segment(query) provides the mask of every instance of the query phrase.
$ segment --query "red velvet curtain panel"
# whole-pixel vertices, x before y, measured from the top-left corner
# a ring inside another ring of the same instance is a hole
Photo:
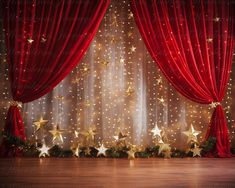
[[[221,157],[231,157],[229,139],[225,116],[222,108],[220,104],[225,94],[226,87],[231,69],[232,58],[234,43],[234,1],[223,1],[199,0],[195,1],[191,0],[172,0],[168,1],[162,0],[151,0],[147,1],[137,0],[132,0],[132,8],[137,25],[145,43],[152,57],[166,77],[181,94],[193,101],[204,104],[215,104],[215,108],[206,137],[206,139],[211,136],[216,137],[217,141],[215,148],[211,155]]]
[[[33,0],[3,0],[1,5],[2,7],[7,50],[9,66],[9,76],[11,84],[11,88],[14,101],[19,101],[24,103],[32,101],[39,98],[52,90],[60,81],[66,77],[75,66],[79,63],[95,34],[107,8],[110,0]],[[15,125],[17,116],[13,115],[19,112],[14,108],[10,108],[8,114],[6,132],[13,128],[19,126],[20,130],[23,126],[23,122],[19,125]],[[20,136],[16,134],[14,136]],[[22,133],[24,138],[24,133]]]

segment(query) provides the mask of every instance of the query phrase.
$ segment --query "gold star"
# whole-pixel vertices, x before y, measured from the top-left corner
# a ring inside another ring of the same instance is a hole
[[[93,142],[94,138],[95,134],[96,136],[95,129],[90,127],[88,130],[82,132],[81,134],[84,135],[87,141],[92,140]]]
[[[134,18],[132,17],[134,16],[132,12],[131,11],[128,15],[128,19]]]
[[[164,158],[171,158],[171,156],[172,152],[169,150],[165,150],[167,151],[162,152],[164,156]]]
[[[194,148],[189,151],[192,151],[193,153],[193,157],[197,156],[201,157],[201,150],[203,149],[199,148],[196,144],[194,144]]]
[[[111,44],[113,44],[117,42],[116,38],[113,36],[111,39]]]
[[[158,154],[163,153],[161,152],[171,151],[171,148],[169,144],[163,143],[161,144],[160,145],[159,149]]]
[[[162,83],[162,78],[161,77],[156,80],[158,85],[161,83]]]
[[[120,63],[124,63],[125,59],[123,58],[121,58],[120,61]]]
[[[34,40],[31,38],[29,38],[27,39],[28,43],[32,44]]]
[[[85,153],[85,155],[91,155],[91,152],[90,154],[91,150],[88,146],[84,151]]]
[[[78,138],[79,132],[75,130],[74,132],[75,136],[75,138]]]
[[[129,96],[131,96],[134,92],[134,90],[130,87],[132,86],[129,86],[126,91],[126,95]]]
[[[38,151],[40,151],[39,157],[45,157],[47,156],[45,155],[50,156],[48,152],[48,150],[51,148],[47,147],[44,143],[41,148],[38,148]]]
[[[130,31],[127,33],[128,37],[133,38],[133,32]]]
[[[101,61],[101,64],[106,66],[110,63],[108,61]]]
[[[79,145],[75,146],[72,146],[71,149],[73,153],[74,156],[79,157],[80,157],[79,152],[80,154],[80,150]]]
[[[187,131],[182,132],[187,136],[188,136],[188,138],[187,142],[189,143],[191,141],[197,142],[197,135],[201,133],[201,131],[196,131],[192,125],[191,125],[189,130]]]
[[[73,83],[76,84],[74,83],[79,83],[81,79],[80,77],[78,78],[76,78],[72,80],[72,84]]]
[[[136,47],[133,46],[129,49],[133,52],[135,52],[136,51]]]
[[[135,159],[135,150],[134,152],[131,148],[131,150],[127,151],[128,157],[128,159],[133,160],[131,159]]]
[[[220,102],[212,102],[212,103],[208,105],[212,108],[218,107],[216,106],[221,104],[220,103]]]
[[[109,148],[104,147],[103,143],[99,148],[95,148],[98,150],[97,157],[100,155],[102,155],[106,156],[106,150]]]
[[[157,136],[161,137],[161,131],[158,127],[156,123],[155,127],[150,131],[153,133],[153,136],[159,135]]]
[[[37,126],[36,127],[36,131],[37,131],[45,126],[48,122],[48,120],[44,120],[41,116],[40,119],[37,121],[33,122],[33,125]]]
[[[125,135],[121,132],[119,132],[118,136],[113,136],[116,141],[124,141],[127,137],[127,135]]]
[[[53,141],[56,139],[60,139],[63,143],[63,139],[62,134],[64,132],[59,129],[59,124],[58,126],[57,124],[56,129],[48,131],[53,135]]]

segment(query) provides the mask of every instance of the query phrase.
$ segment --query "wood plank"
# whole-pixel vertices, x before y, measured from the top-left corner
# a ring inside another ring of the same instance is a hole
[[[226,159],[210,158],[186,158],[180,159],[176,158],[172,159],[153,158],[149,159],[137,159],[133,161],[130,161],[126,159],[90,158],[21,158],[14,159],[0,159],[0,186],[3,187],[114,187],[112,188],[121,187],[174,187],[235,187],[235,158]]]

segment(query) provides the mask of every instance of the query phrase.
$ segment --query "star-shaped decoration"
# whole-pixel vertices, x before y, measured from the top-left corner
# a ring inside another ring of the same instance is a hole
[[[128,37],[133,38],[133,32],[129,31],[127,34]]]
[[[169,144],[163,143],[161,144],[160,145],[159,149],[158,154],[163,153],[161,152],[171,151],[171,148]]]
[[[135,151],[131,149],[128,151],[127,150],[128,158],[128,159],[133,160],[131,159],[135,159]]]
[[[59,129],[59,125],[57,125],[55,129],[49,131],[53,136],[53,141],[57,139],[58,139],[62,140],[60,141],[63,142],[63,138],[62,135],[63,131]]]
[[[81,134],[84,136],[87,141],[92,140],[94,140],[95,134],[96,136],[95,129],[90,127],[89,129],[82,132]]]
[[[32,44],[34,40],[32,38],[28,38],[27,40],[29,44]]]
[[[128,19],[134,18],[132,17],[134,16],[132,12],[131,11],[128,15]]]
[[[163,152],[162,152],[164,156],[164,158],[171,158],[171,154],[172,154],[171,150],[167,150]]]
[[[195,144],[194,143],[194,148],[189,151],[192,151],[193,153],[193,157],[197,156],[201,157],[201,152],[202,148],[200,148]]]
[[[75,138],[78,138],[79,132],[80,131],[75,130],[74,132]]]
[[[41,148],[37,148],[38,150],[39,151],[40,151],[39,157],[43,157],[50,156],[48,152],[50,148],[45,145],[44,143]]]
[[[158,86],[161,82],[162,84],[162,78],[161,77],[157,79],[156,79]]]
[[[95,149],[98,150],[97,157],[101,155],[102,155],[106,156],[106,152],[108,148],[104,147],[104,146],[102,143],[101,146],[98,148]]]
[[[72,153],[73,151],[73,156],[80,157],[80,151],[81,153],[79,146],[78,145],[75,147],[71,147]]]
[[[131,96],[134,92],[134,91],[131,86],[129,86],[126,91],[126,95],[129,96]]]
[[[111,44],[113,44],[117,42],[116,38],[113,36],[111,39]]]
[[[86,149],[84,151],[85,155],[91,155],[90,151],[91,153],[91,151],[90,147],[86,147]]]
[[[157,136],[157,134],[160,138],[161,136],[161,131],[158,127],[156,123],[155,127],[150,131],[153,133],[153,136]]]
[[[120,60],[120,63],[124,63],[125,61],[124,57],[123,59],[122,57]]]
[[[37,131],[45,126],[49,121],[48,120],[44,120],[41,116],[40,119],[37,121],[33,122],[33,125],[37,126],[36,127],[36,131]]]
[[[219,106],[220,104],[220,102],[212,102],[212,103],[208,105],[212,108],[216,108],[218,104]]]
[[[164,98],[162,96],[161,98],[157,98],[162,105],[165,106],[166,105],[165,102]]]
[[[207,41],[209,43],[210,43],[214,40],[212,38],[208,38]]]
[[[189,143],[190,141],[197,142],[197,135],[201,133],[201,131],[196,131],[193,126],[194,125],[191,125],[188,131],[184,131],[183,133],[187,136],[188,136],[188,138],[187,142]]]
[[[107,61],[101,61],[100,63],[105,66],[106,66],[110,63]]]
[[[220,17],[216,17],[212,20],[214,20],[214,22],[219,22],[220,21]]]
[[[127,137],[127,135],[125,135],[121,132],[118,132],[120,133],[116,136],[113,136],[116,141],[124,141]]]
[[[130,52],[135,52],[136,51],[136,47],[135,46],[131,46],[130,50],[132,51]]]

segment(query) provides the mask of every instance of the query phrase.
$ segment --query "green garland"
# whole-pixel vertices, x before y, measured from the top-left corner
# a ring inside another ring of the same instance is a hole
[[[20,139],[16,137],[14,137],[4,132],[2,132],[3,137],[4,141],[7,145],[12,147],[15,148],[19,148],[23,151],[23,156],[28,157],[38,157],[40,152],[39,152],[37,148],[42,146],[41,144],[35,145],[36,144],[31,144],[28,140],[24,142]],[[159,150],[159,146],[149,146],[144,149],[144,151],[138,151],[135,153],[135,157],[140,158],[163,157],[165,156],[162,153],[158,154]],[[130,148],[126,146],[122,147],[112,147],[106,150],[106,157],[113,158],[127,158],[128,156],[127,152],[131,149]],[[49,151],[50,156],[53,157],[73,157],[73,151],[70,149],[63,149],[59,146],[58,145],[54,145]],[[209,139],[200,145],[200,148],[202,148],[201,154],[204,156],[213,149],[216,143],[216,138],[212,137],[209,138]],[[187,152],[182,150],[176,149],[172,149],[171,152],[171,157],[181,158],[186,157],[192,157],[193,155],[192,151]],[[88,147],[82,147],[78,148],[80,149],[79,157],[87,157],[96,158],[97,156],[98,151],[93,147],[89,147],[90,151],[89,155],[86,154],[85,151]],[[230,149],[233,154],[235,153],[235,149]],[[191,149],[194,147],[192,143]],[[103,156],[98,156],[101,157]]]

